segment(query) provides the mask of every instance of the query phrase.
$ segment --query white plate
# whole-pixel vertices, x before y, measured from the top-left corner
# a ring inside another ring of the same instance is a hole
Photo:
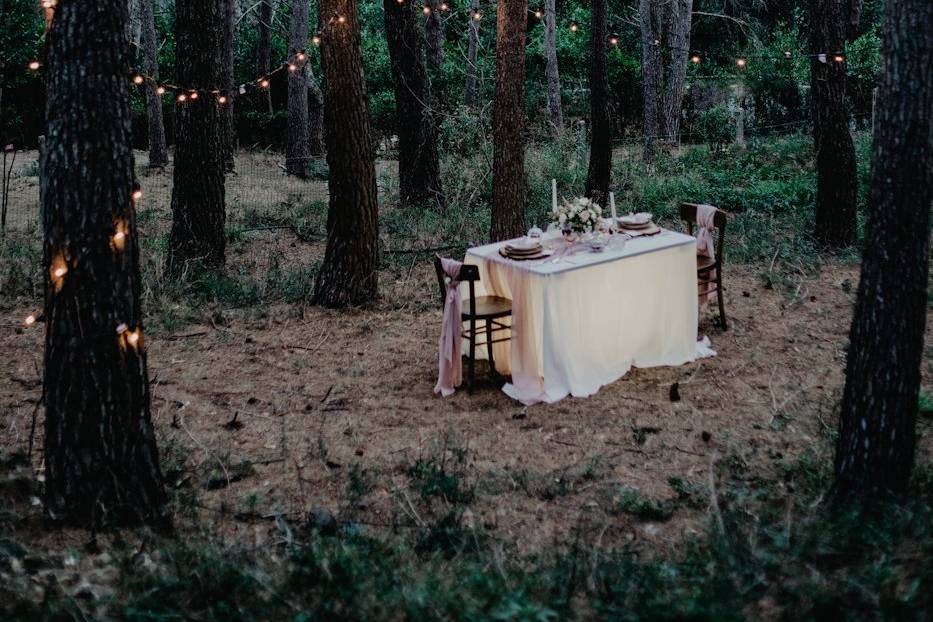
[[[508,247],[514,249],[522,251],[532,250],[541,246],[541,243],[539,239],[525,238],[521,238],[512,241],[507,244]]]
[[[636,214],[631,214],[617,218],[619,222],[624,225],[635,225],[633,226],[645,225],[651,222],[654,214],[648,213],[638,213]]]

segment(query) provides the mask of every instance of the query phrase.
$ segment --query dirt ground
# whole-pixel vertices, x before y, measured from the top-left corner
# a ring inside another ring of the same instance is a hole
[[[828,264],[812,277],[798,277],[794,287],[767,287],[769,266],[729,265],[725,274],[729,331],[715,328],[711,306],[700,328],[710,336],[719,356],[674,368],[636,369],[587,400],[569,398],[552,405],[520,406],[487,381],[470,396],[463,390],[444,400],[431,394],[437,372],[436,347],[441,318],[428,256],[413,257],[410,265],[389,266],[381,274],[381,301],[371,309],[333,311],[295,304],[243,309],[198,309],[193,321],[171,332],[157,331],[147,340],[153,418],[164,463],[178,466],[167,474],[172,489],[197,491],[197,511],[203,520],[259,544],[271,536],[270,521],[238,521],[220,513],[221,508],[246,515],[301,517],[309,508],[325,508],[374,532],[387,531],[393,523],[420,524],[425,521],[406,472],[419,459],[455,464],[475,493],[466,518],[522,551],[535,551],[568,538],[576,527],[586,525],[604,547],[638,540],[670,550],[702,530],[707,509],[679,506],[669,521],[647,521],[612,512],[620,486],[632,487],[651,500],[676,498],[669,477],[706,486],[711,462],[728,455],[756,476],[778,480],[782,466],[809,449],[830,460],[823,437],[836,426],[834,412],[840,396],[851,307],[858,276],[857,266]],[[23,328],[22,319],[35,309],[35,299],[0,299],[0,441],[4,455],[28,450],[32,418],[41,392],[42,326]],[[287,232],[257,232],[242,244],[306,261],[322,253],[321,243],[304,243]],[[931,461],[930,418],[920,418],[917,463]],[[933,360],[928,347],[923,369],[926,392],[933,390]],[[41,470],[41,411],[32,465]],[[671,387],[677,382],[681,400],[671,401]],[[234,266],[243,253],[229,255]]]

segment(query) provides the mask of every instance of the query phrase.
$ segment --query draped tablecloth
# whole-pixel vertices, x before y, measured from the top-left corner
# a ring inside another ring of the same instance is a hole
[[[526,404],[557,401],[567,396],[586,397],[626,374],[631,367],[676,366],[697,359],[697,266],[695,237],[666,230],[655,236],[634,238],[620,245],[617,237],[601,254],[582,248],[557,260],[515,261],[502,257],[498,251],[507,241],[468,249],[465,263],[478,265],[480,276],[475,295],[494,295],[512,299],[513,308],[511,340],[493,346],[497,369],[513,377],[502,389],[513,398]]]

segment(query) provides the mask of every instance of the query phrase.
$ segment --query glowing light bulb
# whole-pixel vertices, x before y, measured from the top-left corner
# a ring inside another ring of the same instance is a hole
[[[57,2],[57,0],[43,0],[41,4],[42,7],[46,9],[52,9],[56,6]]]
[[[222,95],[218,96],[217,101],[220,105],[225,105],[228,101],[226,96]]]
[[[339,15],[337,19],[338,23],[342,23],[341,24],[345,23],[346,19],[346,17],[342,15]]]
[[[29,314],[24,320],[25,327],[26,326],[30,326],[36,323],[36,318],[34,314]]]
[[[481,20],[482,16],[481,12],[477,10],[474,10],[473,15],[473,19],[477,21]]]
[[[833,60],[837,63],[843,63],[845,59],[844,55],[840,54],[836,54],[835,56],[834,54]]]
[[[133,78],[133,83],[136,85],[142,85],[145,81],[142,75],[135,75]]]
[[[268,79],[262,79],[259,84],[260,84],[260,87],[264,89],[269,87],[270,83],[269,83]]]
[[[740,68],[744,68],[747,64],[747,60],[744,58],[738,58],[736,61],[736,65]]]
[[[297,57],[298,60],[302,62],[304,62],[306,59],[306,55],[304,52],[300,52]]]
[[[131,195],[134,202],[138,202],[142,198],[143,194],[141,187],[137,184],[134,184],[133,190]]]
[[[180,103],[184,103],[187,101],[187,97],[184,93],[177,95],[177,101]]]
[[[446,3],[441,3],[439,7],[441,11],[448,11],[449,9],[449,5]]]
[[[579,30],[579,26],[577,22],[572,22],[570,26],[570,31],[572,32],[576,32]]]
[[[423,14],[426,15],[430,15],[431,11],[430,7],[426,5],[425,5],[422,10]]]
[[[294,72],[297,70],[297,66],[293,64],[288,64],[288,69],[290,72]]]
[[[27,66],[29,70],[33,71],[37,71],[41,68],[41,64],[36,60],[34,60],[29,62]]]
[[[111,237],[111,243],[112,247],[115,252],[122,252],[124,249],[127,237],[127,226],[125,221],[121,219],[117,219],[114,224],[115,230],[114,234]]]
[[[312,36],[312,44],[316,46],[319,46],[321,42],[321,38],[320,38],[319,34],[316,34]]]
[[[164,87],[160,86],[156,88],[156,91],[157,95],[161,96],[165,94],[166,90]]]
[[[192,91],[189,97],[192,100],[197,100],[199,96],[198,92],[196,91]]]
[[[137,347],[140,340],[140,333],[139,329],[137,329],[128,332],[126,336],[127,343],[133,348]]]
[[[543,14],[542,13],[540,10],[535,10],[534,13],[535,18],[537,19],[541,19]]]
[[[701,61],[701,56],[695,54],[691,56],[691,61],[695,64],[699,64]]]
[[[614,46],[618,46],[619,42],[619,40],[618,36],[614,35],[613,35],[609,37],[609,43]]]

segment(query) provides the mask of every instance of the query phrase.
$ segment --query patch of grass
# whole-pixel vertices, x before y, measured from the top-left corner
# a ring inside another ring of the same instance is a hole
[[[638,491],[632,488],[624,486],[619,489],[615,499],[615,504],[611,511],[613,513],[622,513],[629,514],[646,521],[666,521],[673,515],[673,508],[667,503],[646,498]]]
[[[435,497],[443,499],[450,503],[470,503],[474,496],[474,491],[466,486],[463,481],[460,473],[451,472],[444,463],[431,459],[420,459],[406,469],[406,473],[410,479],[412,486],[425,501]]]

